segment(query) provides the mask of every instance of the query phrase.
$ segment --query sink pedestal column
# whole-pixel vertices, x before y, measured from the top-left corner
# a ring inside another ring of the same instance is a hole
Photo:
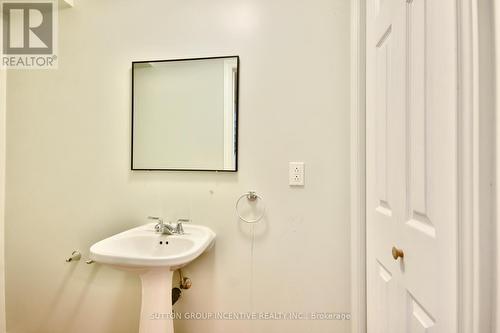
[[[173,271],[168,267],[163,267],[152,269],[140,274],[142,285],[142,301],[139,333],[174,333],[172,310],[172,295],[171,297]]]

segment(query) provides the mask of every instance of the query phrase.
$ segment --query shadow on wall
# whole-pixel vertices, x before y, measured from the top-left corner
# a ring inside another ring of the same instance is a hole
[[[70,281],[78,265],[71,263],[62,280],[59,287],[54,294],[53,298],[50,302],[49,305],[41,317],[41,322],[37,333],[44,333],[48,331],[49,324],[51,320],[54,316],[54,312],[58,307],[57,305],[59,304],[61,299],[64,295]],[[91,284],[95,275],[96,274],[92,274],[90,279],[88,281],[87,285]],[[68,316],[67,318],[72,318]]]
[[[173,306],[173,311],[184,317],[183,314],[189,312],[195,312],[199,309],[216,309],[215,303],[218,297],[217,285],[213,268],[216,264],[216,252],[214,247],[209,250],[196,259],[196,264],[187,266],[182,268],[184,276],[190,277],[192,281],[192,287],[188,290],[184,290],[182,295],[178,302]],[[177,332],[189,332],[193,331],[193,322],[189,323],[189,320],[174,320],[174,330]],[[202,324],[204,329],[210,331],[216,328],[214,320],[204,320]],[[179,286],[179,281],[178,274],[174,274],[178,277],[174,279],[174,286]],[[185,302],[188,298],[190,302]]]

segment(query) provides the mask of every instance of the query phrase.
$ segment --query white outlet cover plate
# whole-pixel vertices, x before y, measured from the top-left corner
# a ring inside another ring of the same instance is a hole
[[[289,185],[292,186],[304,186],[305,184],[305,163],[303,162],[290,162],[289,165]]]

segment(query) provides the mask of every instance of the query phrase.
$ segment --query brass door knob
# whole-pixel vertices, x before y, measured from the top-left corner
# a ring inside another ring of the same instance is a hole
[[[393,247],[392,250],[392,255],[395,260],[397,260],[399,258],[403,259],[404,258],[404,254],[403,250],[399,249],[395,247]]]

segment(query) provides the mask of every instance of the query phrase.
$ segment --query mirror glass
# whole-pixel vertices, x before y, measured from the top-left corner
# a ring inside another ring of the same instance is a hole
[[[215,171],[237,171],[237,128],[238,94],[238,75],[239,57],[225,57],[132,62],[133,102],[132,113],[132,170],[192,170]]]

